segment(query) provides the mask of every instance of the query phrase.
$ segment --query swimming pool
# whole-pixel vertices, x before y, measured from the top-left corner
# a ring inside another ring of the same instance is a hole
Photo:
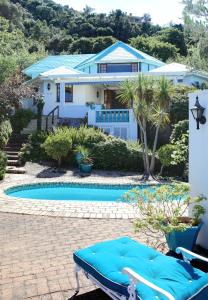
[[[65,183],[40,183],[42,184],[37,184],[18,186],[10,188],[5,191],[6,195],[13,197],[20,198],[30,199],[47,200],[61,200],[68,201],[72,200],[77,201],[79,200],[84,201],[113,201],[120,200],[125,193],[136,186],[128,185],[109,185],[87,184]],[[141,185],[136,187],[138,189],[153,189],[153,187],[149,185]]]

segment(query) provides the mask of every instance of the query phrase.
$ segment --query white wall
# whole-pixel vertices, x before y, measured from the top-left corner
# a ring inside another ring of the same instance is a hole
[[[46,115],[54,108],[59,104],[56,101],[56,86],[54,82],[50,81],[44,81],[42,87],[41,87],[43,92],[45,104],[43,110],[43,114]],[[48,91],[47,86],[49,82],[51,87]]]
[[[189,179],[191,190],[191,196],[194,197],[198,196],[202,194],[208,198],[208,90],[203,91],[198,91],[189,95]],[[199,96],[199,100],[200,104],[206,108],[204,114],[207,120],[206,124],[202,125],[200,123],[200,128],[198,131],[196,128],[196,122],[191,114],[190,109],[194,106],[196,99],[197,94]],[[208,249],[208,200],[202,204],[207,210],[206,215],[204,219],[205,224],[202,229],[199,236],[198,243]]]
[[[101,99],[100,91],[99,87],[91,85],[73,85],[73,103],[65,103],[65,83],[63,82],[60,83],[60,103],[56,102],[56,86],[55,82],[50,82],[51,86],[50,92],[49,90],[48,92],[47,85],[50,81],[45,81],[43,84],[44,88],[44,92],[45,104],[43,114],[46,115],[54,108],[59,104],[60,110],[60,118],[84,118],[86,115],[88,109],[85,102],[95,102],[100,103]],[[99,93],[99,98],[97,98],[97,90]]]

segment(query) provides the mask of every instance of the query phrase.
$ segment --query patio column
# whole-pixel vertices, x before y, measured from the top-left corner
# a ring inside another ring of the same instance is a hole
[[[208,195],[208,89],[203,91],[199,91],[189,94],[189,180],[191,191],[191,197],[196,197],[200,195],[204,195],[207,199],[203,204],[206,209],[206,214],[204,218],[204,225],[199,235],[198,243],[204,247],[208,249]],[[199,97],[199,101],[201,105],[205,108],[204,116],[206,117],[207,121],[204,125],[199,125],[200,128],[197,130],[196,120],[194,119],[190,110],[195,104],[197,95]]]

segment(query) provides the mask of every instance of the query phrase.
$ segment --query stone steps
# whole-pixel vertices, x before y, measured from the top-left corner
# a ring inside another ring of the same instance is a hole
[[[27,139],[27,135],[13,134],[10,139],[7,145],[4,149],[7,155],[7,164],[6,173],[19,174],[24,174],[26,171],[24,167],[23,168],[22,163],[19,159],[19,157],[18,155],[22,146],[26,141]]]

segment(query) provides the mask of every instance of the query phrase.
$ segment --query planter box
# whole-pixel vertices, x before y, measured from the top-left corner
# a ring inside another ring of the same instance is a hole
[[[194,246],[195,246],[198,235],[200,230],[202,226],[202,223],[197,226],[194,226],[189,228],[184,231],[174,231],[166,235],[166,239],[168,246],[170,250],[175,251],[177,247],[182,247],[187,249],[188,250],[192,251]]]
[[[90,164],[82,164],[81,162],[80,167],[80,172],[87,174],[90,174],[92,170],[92,165]]]

